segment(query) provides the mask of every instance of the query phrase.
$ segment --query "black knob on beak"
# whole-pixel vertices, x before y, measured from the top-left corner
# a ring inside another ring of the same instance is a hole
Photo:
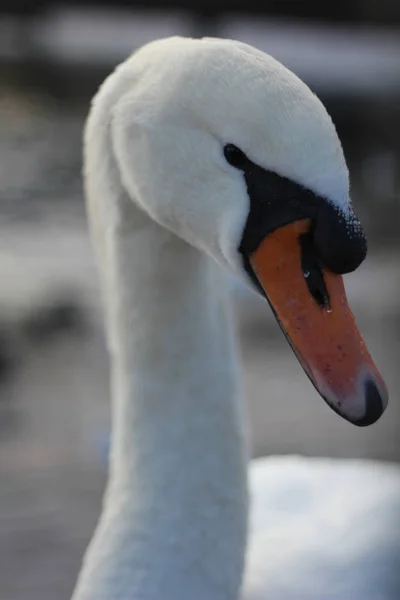
[[[365,258],[367,253],[367,242],[363,229],[359,220],[351,206],[347,210],[347,214],[342,213],[328,201],[325,201],[320,204],[317,215],[313,237],[314,244],[318,255],[322,262],[332,271],[339,274],[343,274],[351,272],[358,268]]]

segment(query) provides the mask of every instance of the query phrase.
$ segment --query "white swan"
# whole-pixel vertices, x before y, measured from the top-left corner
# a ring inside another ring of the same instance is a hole
[[[109,479],[100,522],[86,554],[73,600],[235,600],[239,597],[245,558],[247,519],[246,437],[237,379],[237,357],[222,267],[265,294],[311,380],[334,410],[362,426],[377,420],[388,400],[383,383],[355,327],[347,306],[339,274],[356,268],[365,256],[365,239],[349,202],[348,174],[338,136],[322,104],[299,79],[272,58],[248,46],[233,41],[210,39],[194,40],[177,37],[148,44],[115,70],[94,99],[85,134],[85,179],[89,219],[105,297],[108,337],[112,361],[113,423]],[[383,547],[400,552],[394,512],[399,505],[399,475],[396,467],[284,458],[257,460],[249,475],[253,505],[244,598],[276,600],[341,600],[394,599],[393,586],[399,583],[397,554],[383,554]]]

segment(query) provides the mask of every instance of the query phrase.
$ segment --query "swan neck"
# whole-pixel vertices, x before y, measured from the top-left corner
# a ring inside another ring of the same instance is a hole
[[[230,464],[232,457],[240,458],[236,449],[242,450],[242,422],[238,393],[236,350],[226,286],[222,271],[211,260],[154,223],[150,221],[144,231],[117,239],[114,290],[118,290],[110,316],[112,372],[113,426],[110,472],[111,481],[119,490],[121,486],[137,496],[138,477],[158,486],[162,478],[168,479],[166,462],[175,463],[170,474],[179,466],[181,474],[204,468],[206,480],[211,481],[218,474],[205,470],[210,452],[221,468]],[[178,494],[176,486],[174,502]]]
[[[155,600],[186,597],[195,600],[237,600],[241,581],[246,540],[247,514],[246,461],[241,409],[238,396],[236,350],[225,281],[219,267],[204,255],[158,225],[137,208],[118,180],[118,171],[107,138],[90,148],[90,137],[95,128],[90,124],[87,132],[86,181],[89,220],[103,285],[111,363],[112,393],[112,431],[109,477],[101,519],[86,554],[73,598],[77,600],[126,600],[130,599]]]
[[[177,598],[179,589],[188,589],[192,599],[237,599],[243,563],[246,529],[246,473],[240,410],[237,393],[235,344],[233,340],[226,286],[219,268],[202,254],[151,223],[145,235],[117,240],[116,290],[121,292],[116,300],[113,328],[118,342],[113,349],[113,433],[108,494],[105,507],[113,518],[117,506],[131,545],[137,559],[150,575],[137,597],[159,599],[154,587],[170,591],[162,597]]]

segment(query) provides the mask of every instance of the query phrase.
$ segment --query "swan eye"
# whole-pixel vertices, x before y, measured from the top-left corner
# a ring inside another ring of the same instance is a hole
[[[240,169],[244,168],[248,160],[246,155],[237,147],[233,144],[228,143],[224,147],[224,155],[228,163],[234,167]]]

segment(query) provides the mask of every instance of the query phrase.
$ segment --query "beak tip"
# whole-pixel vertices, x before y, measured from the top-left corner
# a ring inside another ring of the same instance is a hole
[[[386,389],[380,389],[372,378],[365,381],[365,414],[361,419],[354,422],[355,425],[361,427],[366,427],[371,425],[378,421],[386,409],[388,402],[388,395]]]

